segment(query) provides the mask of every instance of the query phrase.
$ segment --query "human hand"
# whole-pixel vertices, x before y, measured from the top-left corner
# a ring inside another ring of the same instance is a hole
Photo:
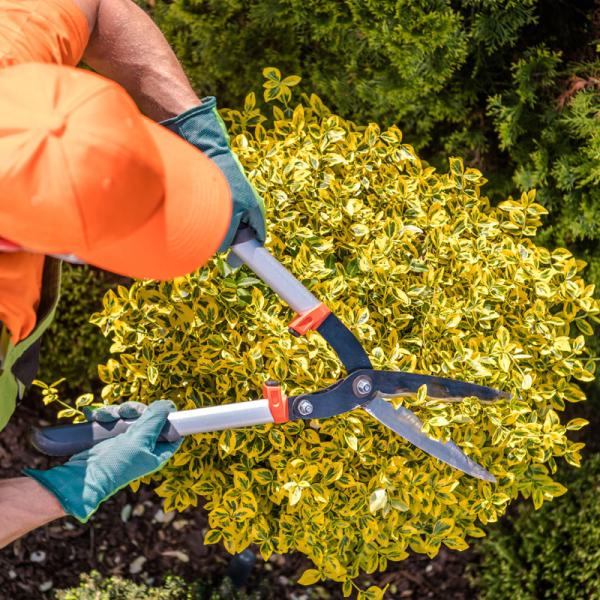
[[[241,224],[247,224],[254,230],[257,240],[262,244],[265,239],[265,209],[263,201],[247,178],[240,162],[229,146],[229,138],[226,127],[218,113],[214,96],[203,99],[201,104],[173,118],[160,123],[177,134],[200,150],[213,160],[225,176],[231,189],[233,208],[231,223],[226,235],[219,249],[222,253],[230,247]]]
[[[44,471],[25,468],[24,473],[33,478],[56,497],[66,513],[73,515],[82,522],[86,522],[98,508],[100,504],[125,486],[137,479],[160,470],[179,448],[182,440],[174,442],[156,442],[167,419],[169,413],[175,409],[173,403],[166,400],[154,401],[142,411],[140,403],[124,403],[111,418],[112,409],[106,406],[90,415],[91,419],[105,422],[122,418],[138,418],[125,433],[104,441],[87,450],[74,455],[66,464]]]
[[[115,421],[121,419],[137,419],[143,414],[148,407],[146,404],[135,401],[128,401],[121,404],[117,404],[105,405],[98,408],[83,407],[83,411],[88,422],[95,421],[101,423],[106,423]]]

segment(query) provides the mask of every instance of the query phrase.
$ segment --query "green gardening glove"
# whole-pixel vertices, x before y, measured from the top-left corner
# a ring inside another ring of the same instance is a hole
[[[88,422],[94,421],[102,423],[112,422],[121,419],[137,419],[143,414],[148,407],[148,405],[135,401],[127,401],[126,403],[106,405],[93,409],[86,407],[82,409]]]
[[[229,229],[219,249],[221,253],[229,248],[241,223],[249,225],[254,231],[259,242],[265,243],[265,210],[263,201],[248,180],[238,159],[229,147],[229,137],[224,122],[218,114],[215,97],[205,97],[199,106],[191,109],[175,117],[160,123],[177,134],[207,155],[219,168],[225,176],[231,189],[233,208],[232,218]]]
[[[91,418],[104,422],[120,418],[139,418],[126,432],[100,443],[89,449],[75,455],[65,464],[45,471],[25,468],[24,473],[33,478],[56,497],[65,511],[85,523],[97,509],[101,503],[135,480],[161,469],[179,448],[182,440],[170,443],[162,442],[157,443],[157,439],[167,420],[168,414],[175,409],[173,403],[164,399],[152,403],[139,415],[142,410],[138,403],[126,403],[110,416],[114,409],[100,409]]]

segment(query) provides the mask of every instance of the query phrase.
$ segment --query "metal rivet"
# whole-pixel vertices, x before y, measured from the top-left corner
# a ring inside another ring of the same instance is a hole
[[[314,409],[313,405],[311,401],[307,399],[302,399],[298,404],[297,409],[298,413],[303,416],[311,415]]]
[[[362,376],[353,381],[353,390],[356,395],[362,397],[366,396],[370,394],[373,388],[372,381],[368,376]]]

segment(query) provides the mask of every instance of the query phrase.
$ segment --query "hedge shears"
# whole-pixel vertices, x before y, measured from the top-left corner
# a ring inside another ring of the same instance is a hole
[[[443,443],[433,439],[422,431],[423,424],[413,412],[402,406],[394,407],[389,398],[416,394],[421,386],[426,385],[428,397],[442,401],[455,401],[474,396],[487,402],[510,398],[509,394],[492,388],[451,379],[397,371],[374,370],[367,354],[355,335],[319,300],[253,237],[251,228],[240,229],[233,246],[231,258],[246,265],[295,311],[296,315],[289,325],[291,334],[300,336],[316,330],[335,351],[348,375],[327,388],[294,396],[286,396],[277,382],[267,381],[263,387],[263,399],[172,412],[161,434],[161,440],[174,441],[182,436],[272,423],[279,424],[295,420],[325,419],[357,409],[363,409],[376,420],[428,454],[459,470],[479,479],[495,482],[495,477],[450,441]],[[121,419],[108,423],[92,422],[35,429],[32,438],[34,446],[48,455],[64,456],[79,452],[125,431],[134,420]]]

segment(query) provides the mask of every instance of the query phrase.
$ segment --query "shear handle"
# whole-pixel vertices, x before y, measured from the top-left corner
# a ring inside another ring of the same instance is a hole
[[[322,303],[254,238],[252,230],[248,227],[239,230],[231,249],[234,254],[255,273],[280,297],[298,314],[302,314],[318,307]]]
[[[290,323],[290,329],[295,335],[304,334],[307,330],[314,329],[326,340],[335,351],[349,374],[360,369],[368,369],[372,366],[367,354],[358,340],[348,328],[334,315],[294,276],[254,238],[252,230],[248,227],[239,230],[231,249],[236,258],[246,265],[253,271],[280,297],[299,315]]]
[[[264,424],[275,422],[277,413],[273,406],[273,400],[263,399],[173,412],[168,415],[168,420],[160,434],[159,441],[175,441],[182,436]],[[113,438],[125,432],[136,420],[118,419],[112,422],[102,423],[94,421],[76,424],[70,424],[34,429],[30,440],[35,448],[49,456],[68,456],[85,450],[107,439]]]

